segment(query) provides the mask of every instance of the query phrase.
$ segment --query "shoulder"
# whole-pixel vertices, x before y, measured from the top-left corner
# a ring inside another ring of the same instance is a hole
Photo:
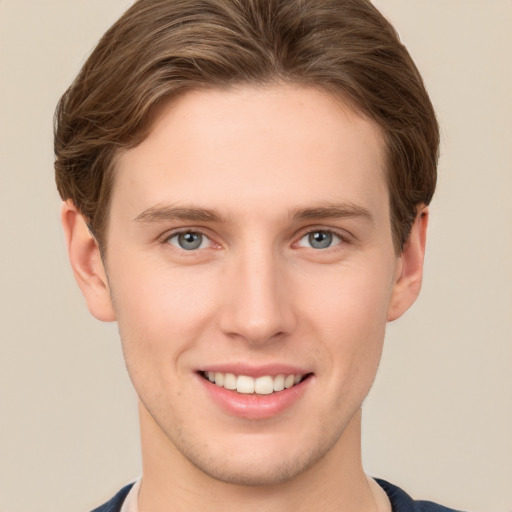
[[[124,487],[112,498],[107,502],[99,507],[98,507],[90,512],[119,512],[124,501],[129,492],[133,485],[133,483]]]
[[[380,479],[375,479],[378,484],[382,487],[388,496],[392,506],[392,512],[463,512],[461,511],[457,511],[429,501],[414,501],[406,492],[390,483]]]

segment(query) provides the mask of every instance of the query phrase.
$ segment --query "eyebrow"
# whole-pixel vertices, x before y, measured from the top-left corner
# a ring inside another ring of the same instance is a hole
[[[204,208],[188,207],[182,207],[171,205],[165,205],[150,207],[138,215],[134,220],[139,223],[163,222],[173,220],[182,220],[189,221],[218,223],[225,222],[224,217],[214,210]],[[361,206],[350,203],[344,203],[340,204],[329,204],[299,208],[292,210],[290,216],[293,221],[317,220],[351,218],[361,218],[373,222],[373,216],[369,210]]]
[[[356,204],[350,203],[343,203],[341,204],[329,204],[303,208],[292,211],[292,219],[300,221],[309,220],[339,219],[346,218],[361,218],[368,221],[373,222],[374,218],[372,214],[368,209]]]
[[[138,215],[134,220],[140,223],[163,222],[171,220],[182,220],[204,222],[221,222],[223,219],[221,215],[212,210],[201,208],[197,208],[179,207],[171,205],[167,205],[163,206],[156,206],[148,208]]]

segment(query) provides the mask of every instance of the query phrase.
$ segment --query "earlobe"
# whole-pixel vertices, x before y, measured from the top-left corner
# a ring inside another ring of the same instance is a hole
[[[69,200],[63,203],[61,210],[61,220],[66,240],[68,254],[75,278],[83,294],[90,312],[98,319],[106,322],[115,320],[107,277],[97,242],[90,232],[84,218],[78,211],[72,202]]]
[[[418,296],[421,289],[426,239],[426,235],[428,223],[429,211],[427,206],[421,206],[418,210],[409,238],[399,258],[397,275],[395,281],[388,311],[388,321],[392,321],[403,315],[412,305]]]

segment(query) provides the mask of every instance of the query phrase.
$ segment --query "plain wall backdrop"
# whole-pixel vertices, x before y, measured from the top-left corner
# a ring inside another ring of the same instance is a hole
[[[512,0],[377,0],[376,4],[392,20],[419,66],[437,110],[442,130],[442,149],[437,196],[433,202],[423,291],[417,303],[401,320],[389,326],[385,350],[377,381],[364,407],[363,442],[366,471],[400,485],[417,499],[426,498],[472,512],[512,512],[512,93]],[[138,430],[135,397],[126,374],[115,325],[102,324],[90,317],[70,271],[59,222],[59,201],[53,178],[52,116],[56,103],[103,32],[131,3],[127,0],[0,0],[0,512],[51,512],[88,511],[140,473]]]

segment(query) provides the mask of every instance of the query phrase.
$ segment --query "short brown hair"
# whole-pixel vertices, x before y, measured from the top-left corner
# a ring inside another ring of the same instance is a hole
[[[368,0],[139,0],[108,30],[88,59],[76,79],[60,100],[55,115],[55,165],[57,186],[62,199],[70,199],[86,219],[100,246],[104,248],[111,192],[114,180],[116,158],[120,150],[136,146],[148,135],[150,113],[163,101],[187,90],[202,87],[227,87],[239,83],[256,84],[288,82],[321,88],[341,97],[378,124],[385,136],[387,152],[387,173],[394,244],[400,251],[406,242],[419,205],[429,203],[435,190],[439,140],[439,130],[434,111],[420,75],[409,54],[391,25]]]

